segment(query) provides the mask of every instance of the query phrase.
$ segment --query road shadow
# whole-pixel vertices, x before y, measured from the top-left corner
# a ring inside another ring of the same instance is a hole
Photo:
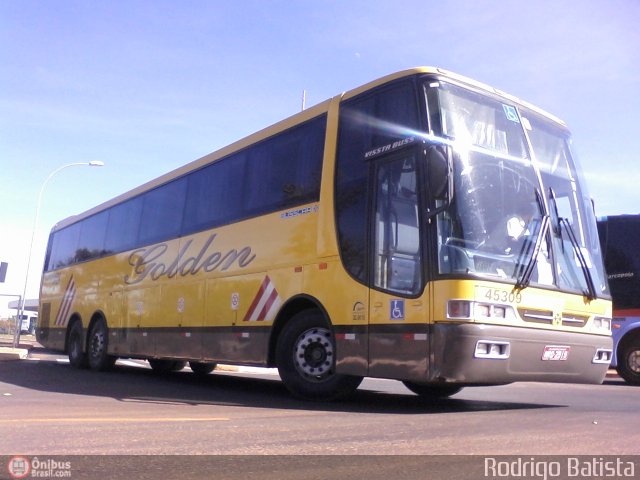
[[[632,385],[624,381],[622,378],[618,377],[608,377],[601,383],[604,385],[616,386],[620,386],[637,387],[637,385]]]
[[[0,362],[0,384],[7,384],[28,389],[59,394],[85,395],[96,397],[109,397],[123,402],[157,404],[248,406],[254,408],[355,413],[406,414],[427,414],[460,413],[567,407],[563,405],[517,402],[505,402],[486,400],[471,400],[455,397],[431,402],[411,393],[402,394],[360,389],[347,399],[333,402],[315,402],[303,401],[293,398],[281,382],[278,377],[262,375],[243,375],[231,372],[217,371],[205,376],[197,376],[187,369],[162,375],[148,368],[117,364],[110,372],[96,372],[73,368],[67,363],[57,361],[54,357],[41,359],[10,362]]]

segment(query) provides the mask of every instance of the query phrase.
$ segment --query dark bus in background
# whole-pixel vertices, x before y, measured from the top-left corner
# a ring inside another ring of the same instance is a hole
[[[613,311],[612,334],[614,342],[614,348],[611,366],[616,369],[620,376],[627,382],[634,385],[640,385],[640,215],[619,215],[598,218],[598,230],[613,303]]]

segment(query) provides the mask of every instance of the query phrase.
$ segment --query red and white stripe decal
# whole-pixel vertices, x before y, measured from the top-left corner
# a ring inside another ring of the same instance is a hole
[[[422,341],[426,341],[428,338],[426,333],[414,333],[412,334],[408,333],[403,335],[403,339],[405,340]]]
[[[71,310],[72,304],[76,294],[75,282],[72,276],[67,286],[59,309],[55,321],[55,325],[59,326],[63,326],[67,323],[69,314]]]
[[[337,340],[344,340],[355,341],[356,339],[356,334],[354,333],[339,333],[334,335]]]
[[[275,286],[269,277],[266,276],[261,285],[252,303],[243,320],[244,321],[263,321],[273,319],[281,303],[281,300]]]

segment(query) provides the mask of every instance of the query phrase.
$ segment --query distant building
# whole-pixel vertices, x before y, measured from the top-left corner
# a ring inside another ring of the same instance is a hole
[[[24,309],[21,320],[21,333],[27,333],[34,334],[37,323],[39,302],[38,299],[27,299],[25,302]],[[8,303],[8,308],[16,310],[14,318],[19,314],[20,305],[18,300],[16,300]]]

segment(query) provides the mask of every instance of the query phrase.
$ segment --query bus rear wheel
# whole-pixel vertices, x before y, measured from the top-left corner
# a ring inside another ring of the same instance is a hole
[[[618,373],[628,384],[640,386],[640,335],[636,335],[622,341],[618,351],[618,364],[616,369]]]
[[[182,370],[186,365],[185,361],[166,359],[148,359],[149,364],[153,370],[158,373],[166,373],[178,371]]]
[[[70,365],[76,368],[87,368],[88,364],[88,359],[86,354],[84,351],[84,342],[82,325],[80,321],[75,321],[71,327],[68,336],[68,346],[67,348],[69,361]]]
[[[314,310],[304,310],[293,316],[285,326],[278,340],[276,352],[276,359],[279,373],[287,389],[296,397],[307,400],[328,401],[344,397],[354,392],[362,381],[362,377],[339,374],[335,373],[335,342],[331,331],[328,327],[321,312]]]
[[[430,400],[435,400],[447,398],[461,391],[463,387],[452,385],[442,385],[424,384],[408,381],[401,382],[411,391],[423,398]]]
[[[216,368],[217,364],[215,363],[189,361],[189,365],[194,374],[203,376],[208,374],[212,372]]]
[[[114,364],[117,358],[108,354],[108,330],[104,320],[98,320],[91,328],[89,335],[87,352],[88,358],[88,363],[91,370],[98,371],[105,371],[110,369]]]

